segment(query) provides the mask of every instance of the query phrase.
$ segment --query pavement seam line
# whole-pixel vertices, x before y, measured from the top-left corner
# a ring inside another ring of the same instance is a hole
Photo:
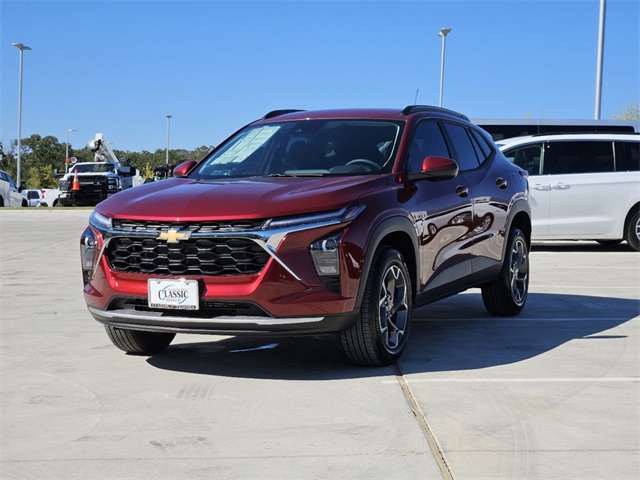
[[[415,398],[396,361],[393,365],[395,372],[396,378],[411,409],[435,458],[444,480],[455,480],[444,455],[444,452],[434,435],[428,423],[424,413],[415,399]]]

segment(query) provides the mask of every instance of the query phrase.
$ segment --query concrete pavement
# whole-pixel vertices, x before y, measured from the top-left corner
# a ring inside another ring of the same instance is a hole
[[[31,209],[0,211],[1,478],[126,479],[214,478],[219,479],[436,479],[561,478],[636,479],[639,475],[639,386],[640,256],[623,245],[612,249],[585,242],[536,246],[531,256],[532,274],[531,295],[522,316],[500,320],[486,314],[477,290],[417,310],[409,347],[397,367],[366,369],[350,366],[335,343],[326,338],[286,339],[179,335],[164,353],[151,357],[128,356],[111,345],[102,326],[91,318],[82,300],[78,242],[90,210]]]

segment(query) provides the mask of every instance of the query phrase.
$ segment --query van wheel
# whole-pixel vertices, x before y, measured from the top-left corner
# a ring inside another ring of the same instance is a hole
[[[529,274],[529,252],[528,243],[522,231],[517,228],[513,228],[510,233],[504,262],[500,273],[496,279],[482,287],[482,297],[485,307],[489,313],[499,316],[510,316],[517,315],[525,305],[528,294]]]
[[[631,247],[636,251],[640,251],[640,211],[634,214],[631,218],[627,228],[626,236],[626,240]]]
[[[375,255],[371,271],[366,282],[360,316],[352,328],[341,334],[342,347],[347,356],[353,363],[363,366],[381,366],[393,363],[400,357],[406,345],[409,336],[412,299],[410,278],[403,257],[396,249],[386,247],[380,250]]]
[[[124,329],[105,325],[105,329],[109,338],[114,345],[120,349],[128,353],[138,355],[150,355],[164,350],[171,342],[175,336],[175,333],[152,332]]]

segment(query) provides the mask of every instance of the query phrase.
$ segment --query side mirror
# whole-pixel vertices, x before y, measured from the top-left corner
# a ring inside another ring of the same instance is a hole
[[[193,168],[197,163],[198,162],[191,160],[193,161],[187,161],[177,166],[173,171],[173,176],[179,178],[183,178],[187,176],[190,170],[194,169]]]
[[[457,164],[454,160],[448,158],[435,156],[428,156],[422,161],[422,172],[410,174],[409,178],[414,181],[423,179],[432,181],[447,180],[455,178],[459,172],[459,168]]]

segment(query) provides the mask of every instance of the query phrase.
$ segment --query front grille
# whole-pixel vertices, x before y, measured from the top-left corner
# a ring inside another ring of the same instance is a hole
[[[155,275],[209,275],[216,276],[247,275],[259,273],[270,257],[268,253],[253,241],[239,238],[223,239],[208,238],[191,239],[177,243],[168,243],[151,238],[114,237],[110,241],[106,250],[106,256],[110,266],[114,271]]]
[[[194,233],[233,232],[239,232],[257,230],[261,228],[266,220],[241,220],[219,221],[208,221],[196,223],[166,222],[129,220],[113,219],[113,228],[120,231],[155,234],[170,229],[174,229],[182,231],[190,231]]]

